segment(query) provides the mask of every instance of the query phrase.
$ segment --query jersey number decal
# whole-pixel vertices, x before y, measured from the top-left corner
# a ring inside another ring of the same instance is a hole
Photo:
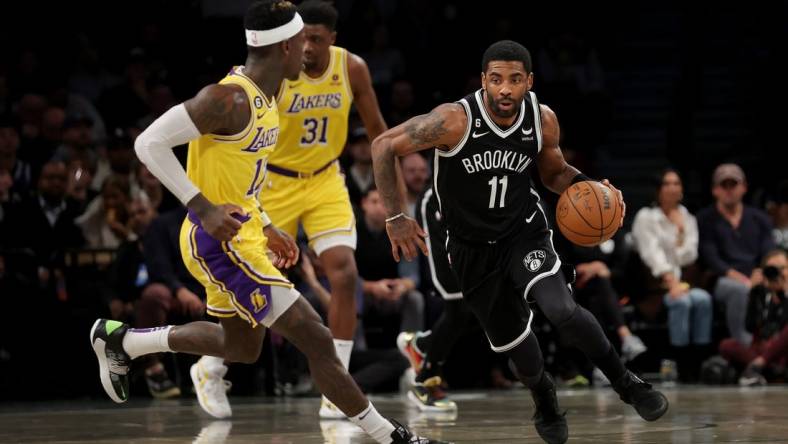
[[[319,120],[315,118],[306,118],[303,123],[304,133],[300,140],[300,146],[306,146],[317,143],[325,145],[327,142],[327,133],[328,117],[323,117]]]
[[[505,205],[505,198],[508,186],[508,176],[504,175],[500,180],[497,176],[493,176],[488,183],[491,187],[490,197],[489,204],[488,208],[495,208],[496,199],[498,187],[499,183],[501,187],[500,198],[498,205],[498,208],[503,208]]]
[[[265,176],[265,168],[264,159],[258,159],[256,163],[256,168],[255,172],[254,177],[248,190],[247,191],[246,196],[256,195],[263,183]]]

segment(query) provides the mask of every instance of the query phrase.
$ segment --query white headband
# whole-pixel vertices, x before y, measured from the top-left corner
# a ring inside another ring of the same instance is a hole
[[[296,12],[293,18],[289,23],[267,30],[245,30],[246,36],[246,41],[248,46],[257,47],[266,46],[289,39],[300,31],[304,25],[301,16]]]

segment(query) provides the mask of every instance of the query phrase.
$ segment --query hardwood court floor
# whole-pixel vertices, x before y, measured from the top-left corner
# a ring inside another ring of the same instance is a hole
[[[108,402],[77,401],[66,403],[0,404],[0,443],[298,443],[330,443],[334,444],[371,443],[354,425],[344,421],[319,421],[317,415],[319,401],[315,398],[285,399],[251,398],[235,398],[233,421],[212,421],[201,413],[195,403],[189,400],[167,401],[133,400],[121,407]],[[788,387],[752,388],[748,389],[709,387],[675,387],[663,389],[671,402],[671,410],[656,423],[645,423],[609,389],[561,391],[558,398],[569,412],[570,442],[603,443],[698,443],[726,442],[788,443]],[[398,396],[372,398],[380,412],[409,424],[424,435],[457,443],[540,443],[530,420],[533,408],[526,390],[456,393],[459,415],[429,416],[420,414]]]

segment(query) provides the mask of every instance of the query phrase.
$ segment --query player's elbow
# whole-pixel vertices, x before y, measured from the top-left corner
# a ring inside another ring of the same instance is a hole
[[[134,143],[134,149],[136,154],[138,158],[142,163],[147,165],[149,163],[150,155],[150,136],[147,131],[143,131],[136,139]]]
[[[373,140],[371,145],[371,149],[373,160],[378,160],[390,157],[393,157],[393,153],[391,145],[391,140],[385,133],[380,135]]]

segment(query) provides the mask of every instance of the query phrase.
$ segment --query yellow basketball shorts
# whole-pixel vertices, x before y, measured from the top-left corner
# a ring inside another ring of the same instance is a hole
[[[310,246],[319,255],[327,249],[341,245],[356,249],[355,218],[344,179],[337,162],[321,173],[310,177],[289,177],[268,171],[265,184],[262,188],[260,198],[263,208],[276,226],[295,237],[298,230],[298,224],[301,223],[308,238]]]
[[[210,236],[203,228],[199,220],[193,213],[189,212],[182,225],[180,233],[180,244],[182,257],[187,268],[194,277],[206,288],[208,313],[217,317],[226,317],[239,316],[247,321],[254,327],[260,324],[270,327],[296,300],[300,296],[293,286],[272,264],[266,253],[267,240],[262,231],[262,222],[258,216],[237,217],[243,224],[237,236],[231,242],[221,242]]]

